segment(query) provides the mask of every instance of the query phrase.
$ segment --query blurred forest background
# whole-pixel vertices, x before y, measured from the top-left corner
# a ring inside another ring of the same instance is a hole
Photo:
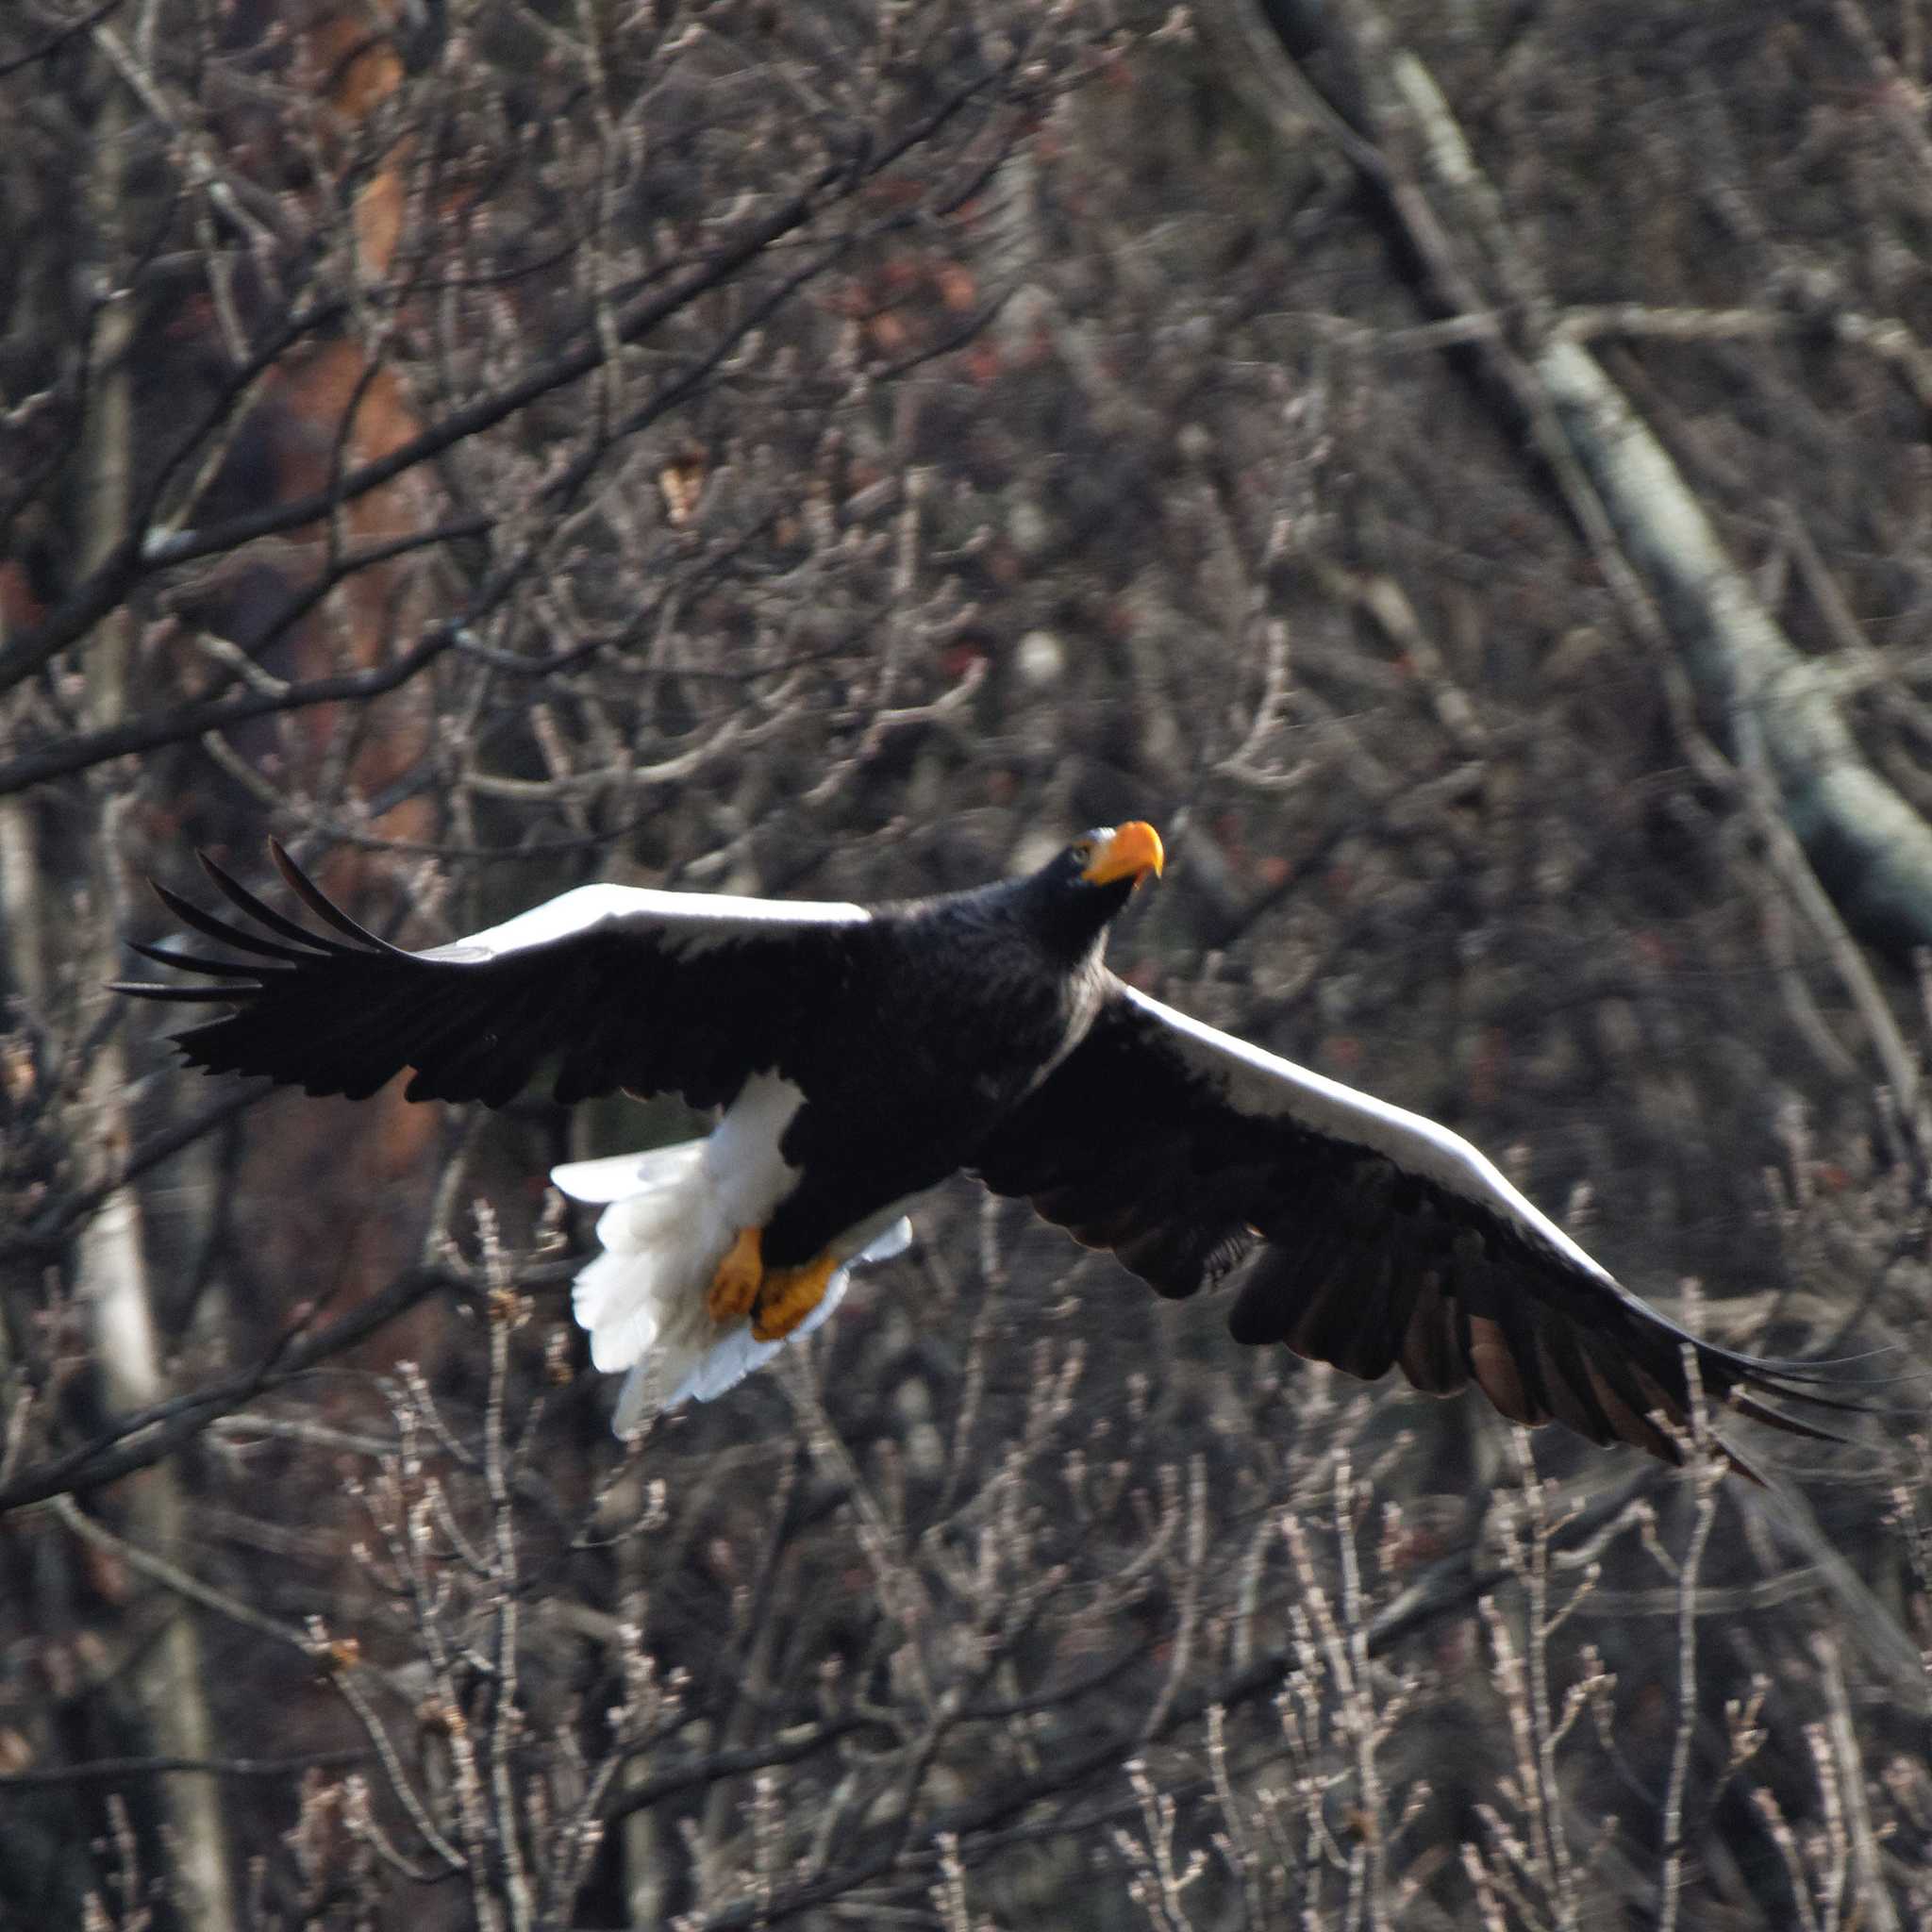
[[[1931,943],[1932,23],[1921,0],[1207,0],[1190,13],[1129,0],[12,0],[0,22],[0,1923],[109,1928],[681,1926],[1889,1927],[1932,1924],[1927,1701],[1927,1024],[1918,949]],[[1173,863],[1115,936],[1114,963],[1163,998],[1470,1134],[1636,1289],[1723,1341],[1773,1354],[1857,1355],[1874,1408],[1841,1447],[1750,1439],[1778,1485],[1679,1474],[1228,1343],[1213,1305],[1171,1305],[961,1182],[798,1357],[623,1450],[567,1308],[575,1229],[541,1181],[551,1160],[691,1131],[676,1108],[354,1108],[192,1077],[102,984],[169,924],[142,877],[193,891],[195,845],[258,885],[270,831],[379,931],[428,945],[591,878],[832,898],[976,883],[1127,814],[1160,824]]]

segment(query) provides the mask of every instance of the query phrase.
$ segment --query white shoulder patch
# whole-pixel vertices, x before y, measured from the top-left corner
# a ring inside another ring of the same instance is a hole
[[[1593,1275],[1614,1285],[1613,1277],[1561,1228],[1540,1210],[1471,1142],[1432,1120],[1366,1094],[1202,1023],[1127,986],[1125,998],[1169,1036],[1170,1042],[1191,1068],[1219,1087],[1238,1111],[1258,1118],[1290,1119],[1309,1131],[1382,1155],[1399,1168],[1517,1223]]]
[[[693,953],[739,938],[793,928],[863,924],[873,916],[865,908],[847,902],[782,901],[725,894],[673,891],[595,883],[568,891],[493,926],[420,954],[424,958],[460,961],[491,958],[552,944],[604,928],[655,935],[678,953]]]

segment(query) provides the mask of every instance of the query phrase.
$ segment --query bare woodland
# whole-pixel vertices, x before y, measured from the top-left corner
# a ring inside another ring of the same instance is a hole
[[[940,1926],[1884,1928],[1932,1924],[1927,980],[1932,927],[1932,668],[1914,613],[1932,603],[1932,22],[1919,1],[1209,0],[1191,13],[1121,0],[17,0],[0,28],[0,1924],[116,1928]],[[1468,1133],[1636,1289],[1720,1340],[1763,1353],[1852,1357],[1844,1443],[1751,1440],[1774,1484],[1645,1463],[1227,1342],[1216,1306],[1158,1303],[1107,1261],[960,1182],[798,1357],[623,1447],[567,1306],[586,1238],[541,1181],[553,1161],[702,1128],[672,1103],[463,1112],[310,1100],[179,1072],[158,1022],[104,992],[202,847],[258,886],[270,831],[379,932],[428,945],[591,878],[818,897],[907,894],[998,876],[1086,824],[1155,819],[1174,863],[1115,936],[1114,963],[1164,999]]]

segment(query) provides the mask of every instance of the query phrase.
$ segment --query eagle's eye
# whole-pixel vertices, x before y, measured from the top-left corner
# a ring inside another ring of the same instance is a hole
[[[1070,857],[1083,867],[1091,861],[1096,849],[1094,840],[1083,838],[1074,841],[1070,848]]]

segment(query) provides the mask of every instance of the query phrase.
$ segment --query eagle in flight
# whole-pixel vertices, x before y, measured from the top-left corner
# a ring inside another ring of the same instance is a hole
[[[271,841],[275,866],[321,927],[286,917],[204,857],[201,863],[245,926],[157,887],[179,920],[241,957],[201,958],[155,944],[135,951],[213,983],[117,983],[128,995],[233,1009],[175,1037],[192,1065],[361,1099],[409,1068],[406,1098],[504,1105],[543,1070],[560,1105],[611,1092],[674,1093],[723,1114],[703,1140],[558,1166],[551,1177],[567,1196],[602,1206],[598,1255],[577,1275],[573,1300],[598,1370],[628,1372],[615,1415],[622,1435],[678,1400],[711,1397],[832,1311],[854,1263],[899,1252],[910,1238],[905,1205],[960,1169],[1117,1258],[1164,1296],[1187,1297],[1240,1269],[1228,1322],[1238,1342],[1275,1343],[1371,1381],[1397,1365],[1418,1390],[1443,1395],[1474,1382],[1502,1415],[1529,1425],[1557,1420],[1600,1444],[1620,1441],[1677,1462],[1691,1408],[1687,1349],[1707,1399],[1799,1434],[1822,1434],[1762,1398],[1817,1403],[1818,1366],[1759,1358],[1697,1340],[1625,1290],[1468,1142],[1446,1129],[1208,1026],[1130,988],[1102,963],[1108,925],[1164,857],[1154,827],[1139,821],[1081,835],[1032,874],[949,894],[869,907],[586,885],[474,935],[418,952],[396,948],[350,919]]]

